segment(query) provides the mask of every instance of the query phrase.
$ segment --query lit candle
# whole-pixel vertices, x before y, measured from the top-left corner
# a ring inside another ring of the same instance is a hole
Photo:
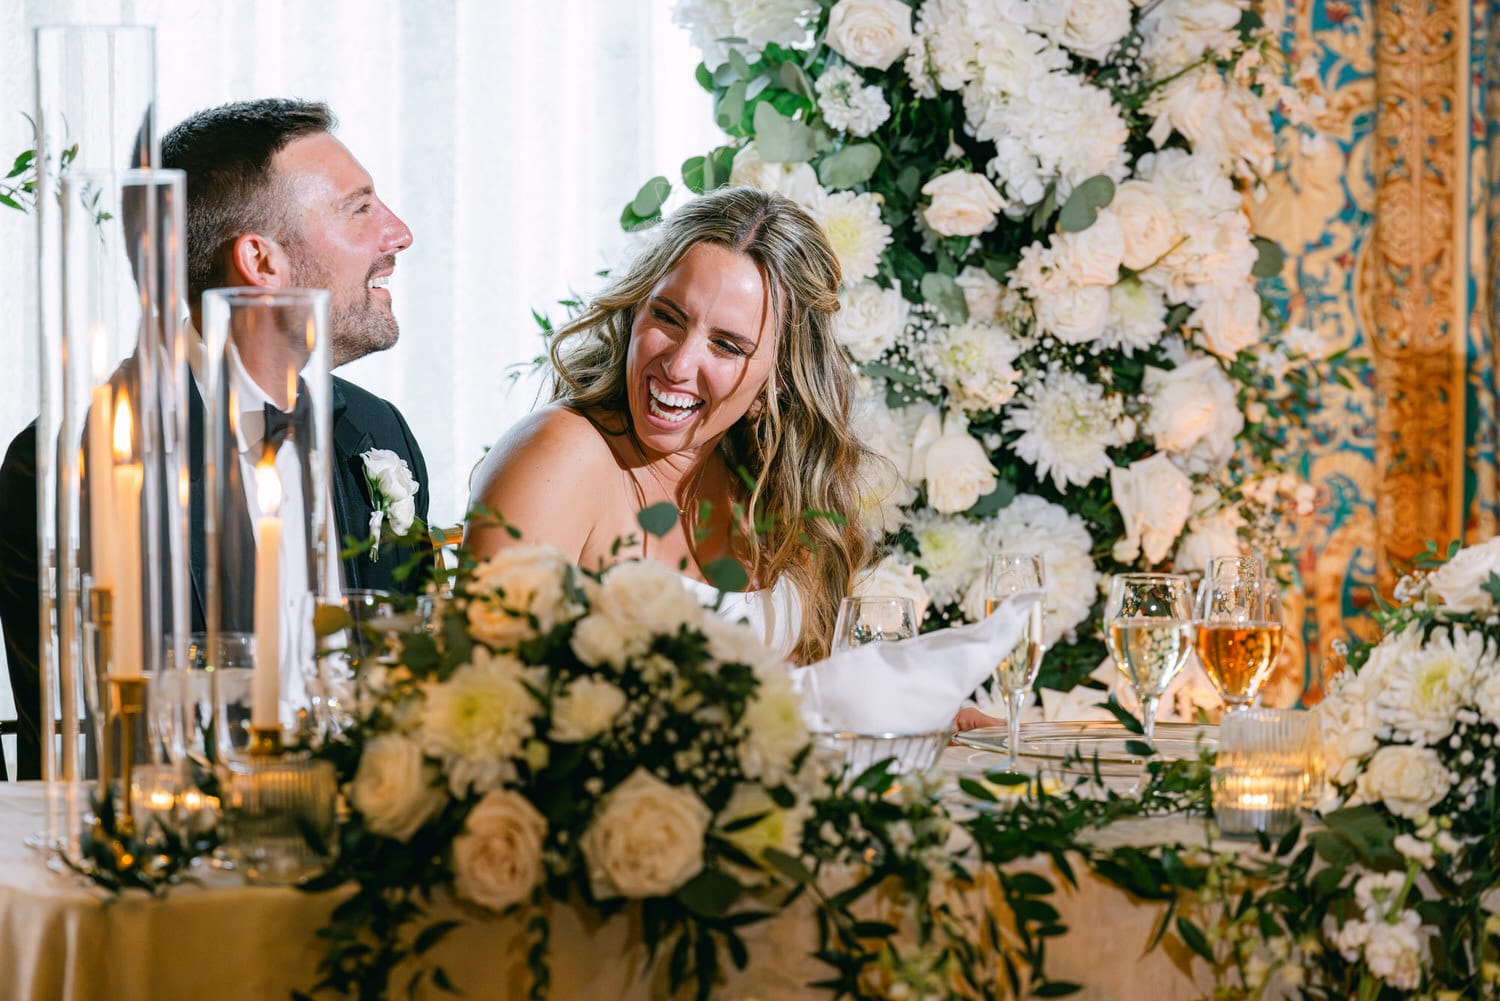
[[[274,452],[268,450],[256,468],[257,501],[261,516],[258,521],[255,567],[254,614],[256,654],[252,708],[252,726],[259,728],[279,728],[280,578],[281,523],[277,513],[281,498],[281,488],[274,464]]]
[[[113,565],[114,535],[111,524],[114,514],[111,470],[113,466],[111,387],[106,383],[93,387],[88,422],[88,441],[85,457],[84,474],[89,495],[91,571],[96,588],[113,588],[115,580]]]
[[[112,503],[115,513],[115,544],[112,556],[115,581],[113,604],[113,671],[123,677],[139,677],[142,667],[142,641],[141,496],[143,473],[141,464],[134,461],[131,446],[131,411],[128,398],[121,393],[115,412],[113,440],[115,462],[113,466]]]

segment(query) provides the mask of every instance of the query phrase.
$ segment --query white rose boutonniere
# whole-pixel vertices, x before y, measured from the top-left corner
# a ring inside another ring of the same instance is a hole
[[[361,454],[374,511],[370,518],[370,537],[374,540],[371,552],[372,561],[377,559],[382,529],[388,518],[391,531],[395,536],[403,536],[410,532],[416,520],[415,498],[419,485],[406,462],[392,450],[372,449]]]

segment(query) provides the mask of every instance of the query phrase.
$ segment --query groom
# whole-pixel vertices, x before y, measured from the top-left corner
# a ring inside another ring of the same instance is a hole
[[[412,243],[411,230],[376,196],[372,179],[332,133],[336,121],[324,104],[267,98],[225,105],[196,113],[167,133],[162,142],[163,166],[186,171],[188,283],[195,329],[199,327],[199,302],[204,289],[232,286],[325,288],[330,291],[331,364],[336,367],[394,345],[399,335],[387,285],[398,255]],[[39,777],[37,556],[34,464],[35,425],[13,440],[0,469],[0,620],[5,632],[7,659],[21,721],[19,778]],[[394,405],[338,377],[332,378],[332,496],[339,537],[367,538],[377,502],[368,480],[365,454],[378,449],[395,455],[374,457],[378,465],[403,464],[419,486],[414,497],[416,518],[426,522],[429,495],[425,462],[409,427]],[[422,572],[398,582],[394,571],[426,548],[383,546],[377,561],[367,552],[342,560],[342,588],[371,588],[412,593],[427,579]],[[202,629],[203,407],[195,386],[190,413],[193,620]]]

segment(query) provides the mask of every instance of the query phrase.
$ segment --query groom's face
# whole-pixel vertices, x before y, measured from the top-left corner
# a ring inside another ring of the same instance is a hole
[[[330,291],[331,364],[335,367],[396,344],[398,328],[387,283],[394,269],[396,255],[412,244],[411,230],[377,197],[370,176],[338,140],[324,132],[296,139],[276,154],[272,165],[279,181],[287,185],[288,216],[297,230],[284,240],[292,266],[292,280],[298,287],[325,288]]]

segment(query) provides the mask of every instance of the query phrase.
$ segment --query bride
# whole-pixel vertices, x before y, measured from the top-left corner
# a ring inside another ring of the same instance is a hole
[[[744,614],[765,629],[768,643],[801,664],[826,656],[839,600],[870,556],[870,542],[858,521],[859,469],[865,449],[848,430],[853,375],[832,333],[841,270],[820,227],[800,208],[782,196],[749,188],[729,188],[696,198],[661,223],[651,246],[552,340],[553,399],[502,436],[475,473],[469,510],[489,513],[466,522],[465,543],[478,559],[519,540],[555,544],[582,566],[597,569],[634,556],[655,560],[678,570],[704,591],[703,567],[730,556],[747,568],[753,592],[726,603],[730,615]],[[662,501],[679,511],[677,524],[661,538],[642,533],[636,513]]]

